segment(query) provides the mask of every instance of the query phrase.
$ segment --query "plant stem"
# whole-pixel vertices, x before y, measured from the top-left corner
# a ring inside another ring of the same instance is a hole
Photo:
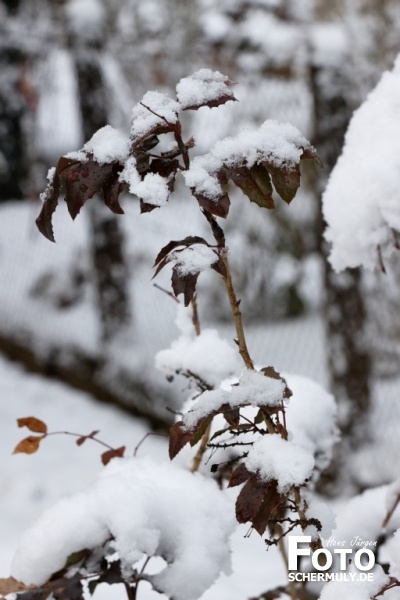
[[[288,558],[284,542],[282,526],[277,524],[275,527],[275,533],[279,535],[278,544],[278,548],[285,566],[288,575],[289,572]],[[289,580],[289,586],[290,596],[292,600],[297,600],[297,594],[295,582]]]
[[[201,439],[199,448],[193,460],[191,471],[193,473],[197,472],[199,468],[205,452],[207,448],[207,445],[209,441],[211,429],[211,422],[206,430]]]
[[[223,254],[222,259],[226,269],[226,276],[223,277],[229,301],[237,335],[237,343],[239,348],[239,352],[245,364],[248,369],[254,370],[254,364],[251,358],[248,350],[244,332],[242,316],[240,309],[240,300],[237,299],[232,282],[228,258],[226,254]]]
[[[196,336],[200,336],[201,330],[198,312],[197,295],[196,297],[196,293],[191,301],[192,311],[192,320],[196,335]]]

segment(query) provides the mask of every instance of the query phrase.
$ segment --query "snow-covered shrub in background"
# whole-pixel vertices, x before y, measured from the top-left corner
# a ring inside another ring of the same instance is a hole
[[[399,247],[397,236],[400,231],[400,59],[397,58],[393,70],[384,74],[378,84],[359,109],[355,112],[348,129],[342,154],[334,168],[323,196],[323,212],[327,225],[325,237],[332,245],[330,259],[332,266],[337,270],[360,266],[372,269],[379,265]]]

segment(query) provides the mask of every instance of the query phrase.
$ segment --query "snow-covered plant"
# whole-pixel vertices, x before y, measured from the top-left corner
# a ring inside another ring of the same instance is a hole
[[[330,536],[331,526],[329,514],[313,496],[313,486],[318,474],[329,462],[337,436],[334,424],[335,410],[333,399],[315,384],[278,373],[272,366],[256,366],[247,346],[240,305],[229,268],[229,250],[220,220],[228,216],[232,183],[261,208],[274,209],[276,195],[289,205],[300,186],[300,163],[305,159],[317,160],[315,149],[294,126],[266,120],[260,128],[220,140],[205,155],[190,157],[196,141],[183,135],[181,113],[206,107],[213,108],[235,99],[230,79],[218,72],[202,69],[178,82],[175,99],[158,92],[148,92],[134,108],[129,139],[108,125],[100,130],[79,151],[63,156],[52,170],[37,223],[40,232],[54,242],[52,216],[62,193],[73,219],[91,196],[100,192],[107,207],[117,214],[124,213],[118,198],[126,190],[139,199],[141,212],[146,213],[167,205],[174,192],[178,176],[196,201],[210,228],[210,240],[194,234],[165,244],[155,259],[155,276],[171,266],[173,297],[183,295],[184,307],[179,307],[180,338],[157,356],[157,364],[169,377],[182,376],[191,383],[190,407],[171,428],[169,450],[171,460],[189,446],[199,446],[188,470],[173,464],[159,465],[146,458],[123,458],[124,448],[113,450],[101,478],[87,491],[61,502],[43,516],[22,541],[14,561],[13,576],[29,585],[8,582],[8,591],[20,592],[20,599],[47,598],[78,600],[82,598],[84,581],[92,594],[98,583],[123,583],[129,599],[137,598],[139,582],[145,581],[172,600],[198,599],[223,571],[229,570],[229,537],[235,527],[231,487],[242,486],[235,499],[237,521],[266,536],[266,545],[276,545],[287,563],[284,537],[296,528],[312,536],[311,549],[321,548],[321,536]],[[213,330],[201,330],[197,309],[196,286],[200,274],[209,268],[223,281],[236,333],[237,352]],[[20,421],[38,435],[34,447],[21,441],[18,451],[36,451],[40,440],[49,435],[43,423],[27,418]],[[299,597],[294,581],[273,597]],[[211,452],[212,464],[206,477],[204,463],[207,450]],[[79,439],[94,439],[97,432]],[[156,570],[148,569],[149,560]]]

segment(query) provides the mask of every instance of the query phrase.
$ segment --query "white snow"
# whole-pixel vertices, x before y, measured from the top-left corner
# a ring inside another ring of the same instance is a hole
[[[356,580],[360,573],[355,569],[348,569],[347,574],[353,573],[355,580],[345,581],[335,581],[327,583],[324,587],[320,596],[319,600],[336,600],[340,597],[340,600],[371,600],[385,585],[389,583],[389,577],[384,572],[381,566],[377,565],[373,571],[373,581],[358,581]]]
[[[183,422],[186,429],[190,430],[199,420],[224,404],[228,405],[232,408],[245,404],[258,407],[264,406],[269,407],[277,407],[282,405],[285,385],[281,380],[265,376],[263,373],[247,369],[245,369],[239,379],[238,384],[234,384],[229,391],[222,389],[218,389],[204,392],[199,398],[192,408],[183,418]]]
[[[132,111],[132,116],[131,139],[134,142],[152,131],[159,126],[164,126],[176,123],[180,109],[179,103],[171,98],[166,94],[155,91],[149,91],[143,97],[141,101],[135,105]]]
[[[106,125],[95,133],[89,141],[84,144],[83,149],[87,154],[92,154],[94,160],[101,164],[105,164],[117,161],[124,162],[128,157],[130,145],[129,138],[121,133],[116,129],[108,125]]]
[[[288,492],[292,486],[296,486],[304,484],[306,480],[310,478],[315,464],[313,456],[301,446],[292,442],[285,440],[278,434],[267,434],[256,441],[249,451],[245,464],[248,470],[258,474],[261,479],[267,482],[273,480],[278,481],[278,491],[282,493]]]
[[[330,256],[330,261],[335,270],[339,271],[347,267],[363,266],[370,269],[379,265],[378,247],[384,260],[393,253],[395,238],[393,231],[400,231],[400,58],[398,58],[392,71],[384,73],[380,81],[364,103],[354,114],[347,132],[343,151],[332,173],[323,197],[323,211],[327,226],[325,237],[332,245]]]
[[[227,96],[233,100],[234,96],[229,86],[232,85],[228,77],[217,71],[213,71],[209,69],[204,68],[197,71],[191,75],[180,80],[176,87],[177,98],[182,110],[192,106],[200,106]]]
[[[211,248],[205,245],[199,244],[186,248],[181,251],[175,251],[170,255],[171,261],[175,262],[179,274],[183,276],[192,273],[202,272],[210,267],[218,261],[218,254]]]
[[[309,149],[310,145],[306,138],[302,135],[296,127],[286,123],[280,123],[274,120],[266,120],[259,129],[242,131],[236,137],[229,137],[217,142],[209,153],[194,158],[188,171],[183,173],[187,186],[202,194],[211,200],[217,201],[222,193],[222,188],[216,176],[223,166],[230,168],[235,168],[242,166],[252,167],[256,164],[268,163],[276,167],[282,167],[293,168],[298,165],[304,149]]]
[[[283,373],[289,387],[293,393],[286,409],[286,418],[288,430],[294,441],[315,456],[316,468],[321,471],[327,467],[331,461],[333,448],[339,440],[338,429],[336,425],[336,404],[333,396],[326,391],[323,387],[309,378],[298,375]]]
[[[156,356],[156,367],[167,375],[174,375],[177,371],[190,372],[198,376],[205,382],[212,386],[219,386],[222,381],[236,373],[240,366],[239,356],[236,348],[221,337],[216,329],[202,329],[200,336],[196,336],[190,315],[192,311],[191,307],[187,308],[180,304],[178,308],[177,323],[181,330],[179,338],[173,341],[170,348],[158,352]]]
[[[12,574],[19,580],[40,585],[54,572],[61,568],[70,554],[84,548],[92,549],[114,536],[115,548],[127,569],[144,556],[158,555],[167,558],[167,567],[151,578],[156,588],[179,600],[197,599],[215,581],[221,571],[229,572],[229,538],[235,527],[231,503],[214,482],[167,463],[160,464],[148,459],[131,458],[127,459],[114,459],[103,471],[97,482],[88,490],[61,501],[48,510],[24,536],[13,561]]]

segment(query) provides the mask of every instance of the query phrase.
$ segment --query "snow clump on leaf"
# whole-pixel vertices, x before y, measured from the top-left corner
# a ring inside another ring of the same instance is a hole
[[[145,556],[162,556],[168,564],[161,572],[148,577],[155,588],[176,600],[193,600],[200,597],[218,577],[221,571],[230,572],[229,538],[235,526],[232,508],[227,497],[212,480],[188,472],[168,463],[156,464],[152,459],[130,459],[115,459],[105,468],[96,483],[85,492],[62,500],[46,511],[31,529],[27,531],[21,542],[13,561],[13,576],[19,580],[39,585],[44,583],[55,572],[62,568],[70,555],[83,549],[94,549],[113,537],[116,551],[125,569],[129,570]]]

